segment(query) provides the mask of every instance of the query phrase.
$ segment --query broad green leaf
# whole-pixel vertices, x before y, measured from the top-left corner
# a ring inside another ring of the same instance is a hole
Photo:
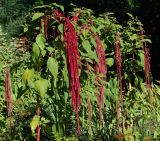
[[[24,32],[27,32],[28,30],[28,26],[25,26],[24,28]]]
[[[35,63],[37,60],[38,60],[40,55],[40,51],[38,45],[35,43],[34,42],[32,49],[32,58]]]
[[[36,20],[45,15],[43,14],[45,13],[35,13],[32,18],[32,21]]]
[[[142,41],[150,43],[151,43],[153,42],[149,39],[143,39]]]
[[[44,50],[45,46],[46,39],[45,38],[44,34],[40,33],[41,34],[38,34],[36,38],[36,42],[40,49],[43,50]]]
[[[134,34],[130,35],[130,40],[133,40],[131,41],[136,40],[137,40],[137,34]]]
[[[106,63],[109,67],[113,66],[114,63],[114,59],[112,58],[108,58],[106,59]]]
[[[131,13],[127,13],[127,14],[130,18],[134,19],[133,15]]]
[[[36,115],[35,115],[32,120],[30,124],[31,131],[34,133],[38,125],[39,121],[39,117]]]
[[[42,50],[41,53],[44,58],[46,54],[46,50]]]
[[[87,52],[88,53],[92,52],[91,51],[91,46],[88,40],[83,40],[82,43],[82,45]]]
[[[142,52],[139,52],[138,56],[140,57],[140,60],[137,61],[140,66],[144,67],[144,52],[140,51]]]
[[[22,78],[22,79],[26,86],[30,81],[31,81],[34,75],[34,70],[32,70],[34,69],[30,70],[27,68],[24,72]]]
[[[97,56],[97,53],[94,51],[90,51],[92,52],[88,53],[88,56],[89,58],[95,60],[98,64],[99,60]]]
[[[49,70],[53,76],[56,82],[57,79],[58,71],[58,62],[56,61],[57,60],[51,57],[50,56],[47,62],[47,66]]]
[[[54,50],[54,48],[52,47],[47,47],[46,49],[50,52],[48,53],[52,53]]]
[[[59,7],[62,11],[63,13],[64,11],[64,7],[61,5],[56,4],[58,3],[54,3],[52,4],[56,7]]]
[[[59,24],[58,29],[60,32],[61,33],[63,34],[64,29],[63,24]]]
[[[44,79],[39,79],[41,80],[37,80],[34,84],[35,89],[38,93],[39,91],[39,93],[42,99],[46,94],[48,89],[48,80]]]

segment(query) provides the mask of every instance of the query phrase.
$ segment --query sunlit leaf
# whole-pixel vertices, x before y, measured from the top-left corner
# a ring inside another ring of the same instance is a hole
[[[45,46],[46,39],[45,38],[44,34],[40,33],[41,34],[38,34],[36,38],[36,42],[40,49],[43,50],[44,50]]]
[[[35,13],[32,18],[32,21],[36,20],[45,15],[43,14],[45,13]]]
[[[53,76],[55,80],[55,83],[57,81],[58,69],[58,62],[56,61],[57,60],[51,57],[50,56],[47,62],[47,66],[49,70]]]
[[[35,63],[37,60],[38,60],[40,55],[40,51],[38,45],[35,43],[34,42],[32,49],[32,58]]]
[[[106,63],[109,67],[113,66],[114,63],[114,59],[112,58],[108,58],[106,59]]]
[[[31,70],[27,68],[24,72],[22,78],[23,82],[27,85],[27,83],[29,83],[32,79],[34,75],[34,70],[33,69]]]
[[[41,80],[38,80],[34,83],[35,89],[40,95],[42,99],[46,94],[48,89],[48,80],[44,79],[39,79]]]
[[[39,119],[37,115],[35,115],[32,120],[30,124],[31,131],[34,133],[38,125],[39,121]]]

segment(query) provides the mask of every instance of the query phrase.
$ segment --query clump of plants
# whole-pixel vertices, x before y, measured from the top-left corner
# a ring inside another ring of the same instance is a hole
[[[159,135],[157,126],[155,131],[150,130],[149,126],[146,125],[145,131],[142,124],[149,122],[153,114],[148,114],[150,110],[155,111],[155,121],[158,121],[158,108],[155,107],[159,102],[159,86],[155,85],[151,83],[151,78],[149,60],[149,53],[145,45],[151,41],[142,33],[142,25],[140,21],[129,14],[130,18],[126,27],[122,27],[116,20],[111,13],[105,13],[96,18],[90,9],[73,7],[71,11],[65,12],[63,6],[54,3],[50,5],[44,5],[35,7],[30,21],[24,25],[24,32],[22,36],[22,45],[31,55],[30,61],[23,73],[21,84],[17,90],[17,94],[14,90],[15,99],[13,102],[17,100],[31,100],[29,105],[25,102],[27,109],[30,114],[26,116],[29,117],[28,127],[22,131],[29,131],[30,134],[23,134],[23,139],[37,139],[37,141],[46,139],[51,140],[121,140],[146,140],[144,138],[157,139]],[[12,106],[12,119],[16,118],[16,108]]]

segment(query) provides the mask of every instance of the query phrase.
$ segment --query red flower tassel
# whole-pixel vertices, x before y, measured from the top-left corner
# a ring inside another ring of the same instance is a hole
[[[21,38],[23,50],[24,48],[25,50],[27,38],[24,34]]]
[[[122,102],[121,107],[123,118],[123,127],[122,129],[124,134],[125,127],[125,123],[124,112],[124,100],[122,90],[123,92],[122,77],[122,72],[121,67],[122,69],[121,62],[122,61],[121,58],[120,43],[121,45],[120,40],[120,33],[116,33],[115,49],[115,53],[116,63],[117,71],[119,83],[119,89],[121,100],[121,104]],[[118,107],[117,106],[116,104],[116,110],[118,116],[119,111]],[[117,122],[119,122],[119,118],[118,120],[119,117],[117,116]],[[119,124],[120,123],[117,123],[117,127]]]
[[[11,101],[12,103],[11,94],[11,86],[10,77],[10,73],[8,69],[6,69],[5,76],[5,95],[7,106],[8,117],[12,116],[11,115]]]
[[[145,73],[146,83],[148,90],[148,95],[150,98],[150,84],[151,86],[150,81],[150,56],[149,49],[146,44],[146,42],[142,41],[142,44],[144,52],[144,58],[145,62],[144,67],[145,65]],[[140,33],[142,40],[144,39],[143,34],[144,36],[144,32],[145,32],[143,28],[141,26]]]
[[[150,81],[150,60],[149,47],[148,49],[145,45],[144,49],[145,55],[145,70],[146,82],[148,89],[148,95],[150,98],[150,84],[151,86]]]
[[[46,39],[48,39],[48,17],[46,15],[44,18],[44,31]]]
[[[68,67],[70,82],[70,88],[72,100],[72,105],[74,110],[76,114],[77,126],[77,133],[80,134],[80,126],[79,115],[78,115],[80,107],[80,85],[78,69],[78,61],[79,57],[78,46],[78,42],[76,32],[72,23],[69,18],[65,18],[64,25],[64,40],[67,50],[67,59]]]
[[[123,89],[122,83],[122,79],[121,64],[121,58],[120,43],[120,37],[119,33],[117,33],[116,38],[115,47],[115,51],[116,63],[118,76],[120,88],[120,95],[123,100],[122,87]]]
[[[96,77],[96,81],[104,80],[105,82],[106,78],[107,70],[106,63],[105,58],[106,60],[105,53],[105,52],[102,44],[99,37],[96,35],[95,37],[97,46],[96,49],[97,54],[99,61],[99,63],[95,63],[94,69],[96,74],[96,75],[99,74],[103,76],[99,76],[102,78],[98,78],[98,76]],[[102,115],[101,108],[104,103],[104,98],[105,86],[102,84],[100,84],[99,88],[98,103],[98,109],[100,117],[100,128],[102,124]]]

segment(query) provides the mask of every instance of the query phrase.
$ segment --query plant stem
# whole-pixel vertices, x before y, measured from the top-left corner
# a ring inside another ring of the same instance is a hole
[[[37,98],[37,112],[38,120],[37,133],[37,141],[40,141],[40,101],[38,96]]]

